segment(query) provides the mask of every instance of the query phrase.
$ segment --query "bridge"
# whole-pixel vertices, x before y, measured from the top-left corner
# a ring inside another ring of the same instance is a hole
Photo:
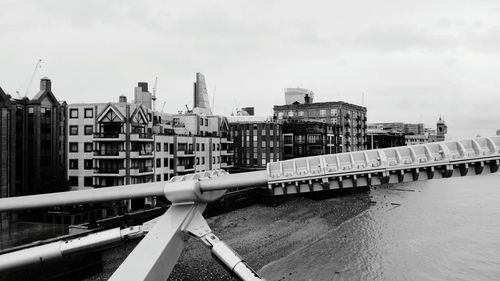
[[[0,212],[63,205],[99,202],[158,196],[165,196],[172,204],[165,214],[158,218],[156,222],[120,229],[112,229],[69,240],[61,241],[7,253],[0,255],[0,272],[7,272],[17,269],[57,261],[71,254],[95,250],[114,242],[139,236],[145,237],[114,273],[110,280],[166,280],[182,252],[188,235],[201,241],[227,269],[241,280],[262,280],[243,259],[213,233],[202,215],[207,203],[217,200],[228,190],[247,187],[261,187],[268,190],[269,194],[273,196],[316,192],[346,188],[374,186],[386,183],[394,183],[483,174],[497,172],[500,165],[500,137],[496,136],[456,141],[449,141],[409,146],[308,157],[269,163],[266,170],[239,174],[230,174],[220,170],[175,177],[169,181],[68,192],[16,197],[0,199]]]

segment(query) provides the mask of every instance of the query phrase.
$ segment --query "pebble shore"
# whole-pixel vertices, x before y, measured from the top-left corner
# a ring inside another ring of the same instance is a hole
[[[324,233],[368,209],[370,205],[369,192],[364,192],[330,199],[315,200],[299,197],[291,199],[275,207],[269,207],[258,204],[207,219],[210,226],[215,234],[234,249],[246,260],[249,265],[257,271],[269,263],[286,256],[314,242]],[[185,249],[168,280],[235,280],[210,256],[210,251],[199,242],[194,239],[190,238]],[[86,279],[88,281],[107,280],[113,272],[133,249],[137,245],[138,240],[108,251],[103,254],[104,266],[103,272]]]

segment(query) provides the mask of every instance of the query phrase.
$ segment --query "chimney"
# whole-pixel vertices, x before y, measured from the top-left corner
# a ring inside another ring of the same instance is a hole
[[[146,82],[138,82],[138,88],[139,86],[142,90],[142,92],[148,92],[148,83]]]
[[[305,99],[305,104],[310,104],[310,99],[309,94],[305,94],[304,101]]]
[[[40,90],[43,91],[51,91],[51,80],[47,77],[43,77],[40,81]]]
[[[127,101],[127,97],[125,95],[121,95],[120,97],[119,95],[119,103],[126,103]]]

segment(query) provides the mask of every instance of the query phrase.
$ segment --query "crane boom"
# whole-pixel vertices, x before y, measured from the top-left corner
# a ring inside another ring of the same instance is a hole
[[[155,110],[156,99],[156,95],[157,87],[158,77],[155,77],[155,82],[153,90],[152,101],[153,103],[152,108],[154,112]]]
[[[32,84],[34,78],[38,69],[41,68],[41,64],[42,60],[40,58],[36,64],[31,77],[26,89],[25,94],[24,92],[24,97],[26,97]]]

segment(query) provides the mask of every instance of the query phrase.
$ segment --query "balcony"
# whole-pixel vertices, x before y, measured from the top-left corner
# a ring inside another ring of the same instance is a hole
[[[233,168],[235,166],[231,163],[229,163],[221,162],[221,168],[225,169],[229,168]]]
[[[94,171],[94,175],[111,176],[125,176],[125,170],[124,168],[116,167],[111,168],[105,167],[107,168],[95,168]]]
[[[125,151],[121,150],[94,150],[93,155],[97,158],[125,158]]]
[[[182,172],[194,170],[194,165],[192,164],[186,164],[184,165],[177,165],[177,172]]]
[[[130,157],[133,158],[152,158],[153,156],[153,151],[147,151],[141,150],[139,151],[131,151],[130,153]]]
[[[111,132],[99,133],[99,132],[93,134],[94,139],[96,139],[100,141],[124,141],[125,139],[125,137],[123,133],[117,132]]]
[[[135,168],[131,168],[130,171],[130,175],[132,176],[136,176],[145,175],[153,173],[153,168],[151,167],[139,167]]]
[[[177,157],[194,157],[194,150],[192,149],[179,149],[181,150],[177,150]]]
[[[153,140],[153,136],[152,134],[144,133],[133,133],[131,134],[130,135],[130,140],[133,141],[151,141]]]
[[[221,155],[226,156],[231,156],[233,155],[233,151],[231,150],[221,150]]]

